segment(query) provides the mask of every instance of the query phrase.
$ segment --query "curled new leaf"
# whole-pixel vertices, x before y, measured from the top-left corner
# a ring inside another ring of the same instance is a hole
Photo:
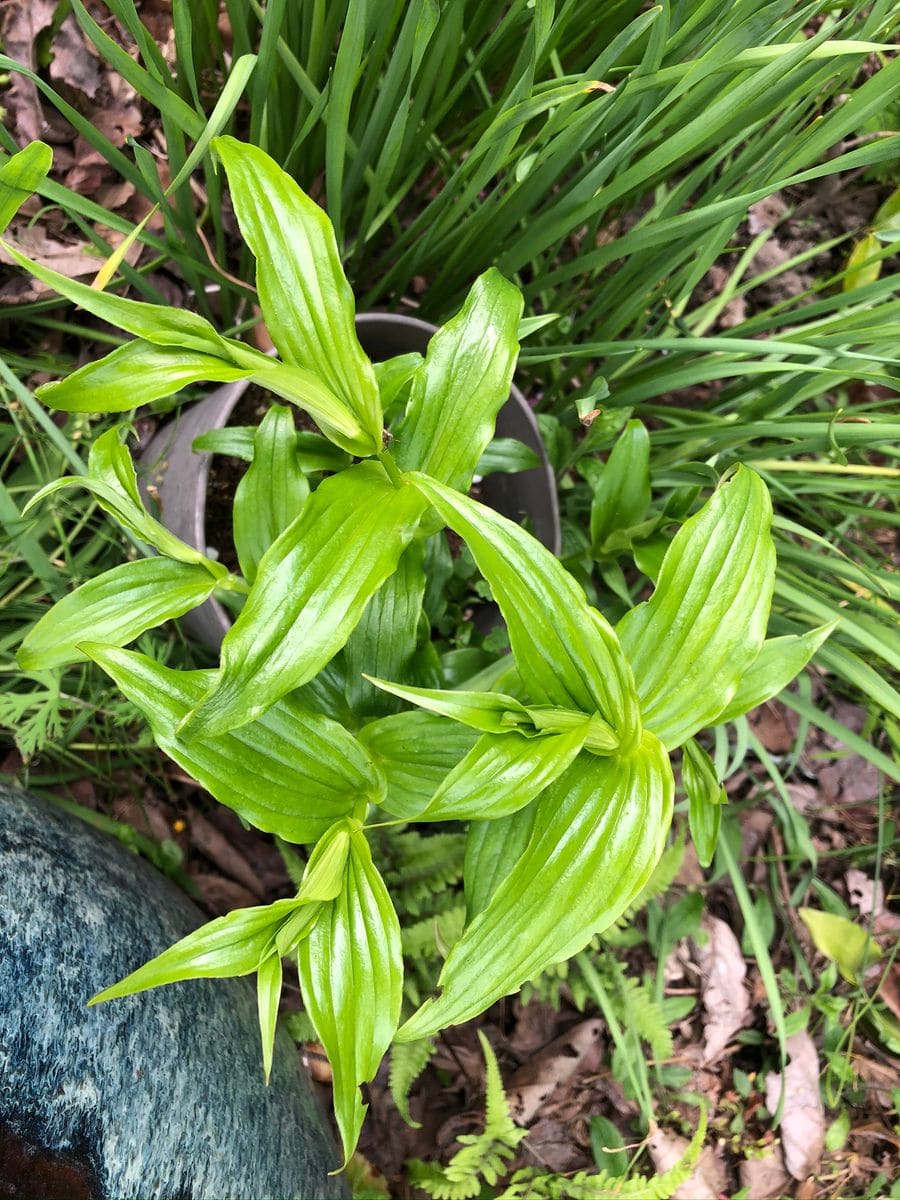
[[[575,955],[597,933],[616,920],[643,887],[660,855],[671,819],[674,784],[667,755],[657,738],[646,731],[640,746],[627,755],[605,759],[583,754],[546,790],[537,808],[533,833],[522,855],[450,952],[438,982],[440,997],[428,1001],[400,1030],[398,1040],[416,1040],[449,1025],[466,1021],[552,964]]]
[[[765,633],[774,582],[775,554],[770,531],[772,512],[768,491],[759,476],[745,467],[738,467],[697,514],[686,521],[674,538],[664,558],[657,585],[650,599],[628,612],[616,629],[633,668],[644,722],[670,750],[678,746],[699,729],[715,720],[735,695],[742,676],[758,656]]]
[[[705,868],[711,864],[717,844],[721,822],[722,805],[726,802],[726,793],[715,772],[714,766],[709,756],[692,738],[683,745],[682,777],[689,804],[689,825],[700,865]]]
[[[444,778],[471,749],[478,736],[468,727],[420,710],[390,716],[366,725],[358,735],[360,741],[371,756],[386,779],[386,793],[379,803],[392,816],[405,819],[413,818],[425,807]]]
[[[593,495],[590,520],[591,537],[594,555],[601,556],[607,538],[614,532],[626,530],[642,521],[650,502],[649,436],[642,422],[638,420],[630,420],[612,450]]]

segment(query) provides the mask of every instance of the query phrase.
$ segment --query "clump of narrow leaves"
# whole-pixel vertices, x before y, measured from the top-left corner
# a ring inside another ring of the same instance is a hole
[[[91,579],[48,611],[24,639],[21,667],[38,671],[90,658],[146,716],[158,745],[216,797],[253,826],[312,848],[296,897],[218,918],[95,997],[95,1002],[192,977],[256,974],[265,1066],[271,1062],[283,957],[296,957],[306,1008],[334,1067],[336,1115],[348,1158],[365,1114],[359,1086],[373,1077],[391,1041],[417,1041],[469,1018],[556,962],[573,955],[624,912],[646,884],[662,852],[674,804],[672,753],[682,747],[692,823],[704,860],[712,854],[722,793],[712,765],[693,737],[702,728],[730,719],[784,688],[828,632],[765,641],[775,569],[769,494],[758,475],[740,466],[726,474],[705,504],[670,537],[652,594],[613,627],[554,556],[525,531],[466,495],[513,379],[522,309],[521,293],[494,269],[477,278],[461,310],[433,337],[426,354],[370,363],[355,337],[353,300],[325,214],[262,151],[224,136],[210,143],[226,174],[242,235],[256,258],[260,305],[279,357],[261,355],[190,313],[124,299],[73,282],[11,250],[16,261],[65,297],[135,336],[125,346],[38,391],[47,404],[69,411],[125,412],[200,380],[249,379],[311,415],[321,432],[300,442],[285,408],[273,404],[248,450],[268,470],[249,475],[236,497],[234,523],[240,575],[172,536],[143,506],[122,425],[96,439],[86,475],[57,480],[31,501],[70,486],[85,487],[113,520],[159,553]],[[465,928],[446,956],[437,991],[400,1025],[403,988],[402,948],[397,914],[370,852],[366,827],[385,821],[466,821]],[[492,689],[447,689],[430,644],[427,614],[447,527],[464,540],[506,621],[513,655]],[[147,629],[225,591],[241,605],[215,671],[176,671],[124,647]],[[49,155],[33,146],[2,168],[0,213],[8,218],[47,168]],[[598,511],[591,524],[600,541],[608,525]]]

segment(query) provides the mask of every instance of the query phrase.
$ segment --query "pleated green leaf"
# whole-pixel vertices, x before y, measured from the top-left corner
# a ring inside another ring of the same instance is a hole
[[[127,427],[116,426],[102,434],[91,447],[87,474],[58,478],[34,494],[23,511],[23,515],[43,499],[61,489],[72,486],[84,487],[94,496],[101,508],[137,537],[153,546],[163,555],[183,563],[202,565],[217,582],[225,579],[229,574],[225,566],[208,558],[198,550],[183,542],[147,513],[140,496],[131,455],[121,439]]]
[[[640,420],[629,420],[611,452],[593,495],[590,519],[592,548],[595,555],[601,554],[605,542],[612,533],[633,527],[643,519],[650,504],[649,434]]]
[[[257,1002],[264,1075],[267,1085],[270,1078],[273,1060],[278,1011],[282,988],[283,974],[280,954],[274,953],[259,964],[257,975]]]
[[[298,910],[298,903],[295,899],[279,900],[269,905],[238,909],[203,925],[117,983],[101,991],[89,1001],[91,1005],[179,981],[200,978],[222,978],[247,975],[255,971],[275,929]]]
[[[295,426],[292,411],[282,405],[271,405],[254,435],[253,461],[239,482],[234,496],[233,523],[234,542],[243,576],[251,583],[255,578],[259,561],[284,530],[295,520],[309,494],[309,486],[298,459]]]
[[[334,1078],[334,1104],[346,1162],[354,1151],[366,1109],[360,1098],[359,1085],[373,1078],[394,1035],[399,1020],[402,990],[403,968],[399,922],[382,879],[373,864],[369,847],[361,831],[351,836],[350,852],[341,893],[323,909],[313,929],[298,949],[298,964],[304,1004],[331,1064]]]
[[[627,755],[605,759],[583,754],[546,790],[537,808],[534,830],[525,851],[449,953],[439,979],[440,998],[428,1000],[399,1031],[398,1041],[417,1040],[449,1025],[466,1021],[552,964],[572,956],[586,945],[592,936],[614,922],[644,886],[662,851],[672,812],[674,784],[668,757],[657,738],[645,731],[640,746]]]
[[[477,734],[470,728],[425,711],[418,710],[393,715],[366,725],[359,733],[359,739],[386,779],[386,792],[380,804],[390,815],[404,819],[415,817],[427,804],[445,777],[470,750],[477,740]]]
[[[187,385],[200,381],[231,382],[248,377],[252,371],[200,351],[168,346],[157,346],[142,340],[135,340],[118,348],[105,357],[80,368],[64,379],[42,385],[38,390],[39,398],[54,409],[70,412],[125,412],[143,404],[173,395]]]
[[[187,725],[192,734],[223,732],[251,721],[286,693],[311,680],[345,643],[371,597],[396,568],[400,555],[413,536],[424,506],[414,487],[394,487],[378,463],[362,463],[324,481],[306,502],[299,517],[287,528],[260,561],[256,579],[244,607],[222,644],[221,670],[207,696],[197,705]]]
[[[417,472],[407,475],[436,509],[443,520],[466,541],[499,606],[508,627],[513,656],[525,686],[536,703],[554,705],[591,714],[599,712],[618,735],[623,751],[628,751],[640,739],[641,721],[631,668],[610,625],[586,601],[583,590],[547,549],[514,523],[478,503]]]
[[[158,746],[219,800],[256,827],[292,842],[316,842],[335,821],[351,813],[361,799],[380,800],[384,784],[377,768],[353,736],[330,718],[305,711],[289,697],[270,707],[262,718],[231,733],[180,738],[176,730],[184,717],[208,689],[212,671],[182,672],[171,670],[142,655],[86,642],[82,649],[111,676],[125,695],[145,714]]]
[[[801,635],[790,635],[764,641],[759,653],[741,677],[736,691],[727,706],[716,718],[716,724],[735,718],[779,694],[802,670],[841,621],[837,619]]]
[[[415,704],[428,711],[452,719],[479,731],[500,734],[510,732],[520,722],[529,724],[528,711],[522,703],[513,698],[498,692],[478,692],[459,690],[432,689],[400,684],[371,676],[366,676],[373,684],[391,694]]]
[[[315,372],[356,417],[362,430],[356,447],[344,447],[358,454],[373,454],[382,450],[382,417],[378,386],[372,366],[362,349],[355,332],[355,306],[352,292],[344,274],[334,232],[326,215],[268,155],[256,147],[223,135],[211,143],[224,167],[242,236],[256,259],[259,299],[269,334],[285,362],[297,364]]]
[[[671,750],[718,717],[736,694],[741,678],[756,659],[763,644],[774,583],[775,553],[770,531],[772,507],[764,482],[752,471],[742,465],[678,531],[664,558],[657,585],[650,599],[628,612],[616,629],[635,675],[644,723]]]
[[[521,292],[492,267],[475,281],[460,312],[431,337],[423,364],[413,377],[408,408],[397,431],[394,452],[398,465],[405,470],[420,470],[451,487],[464,491],[469,487],[479,459],[493,437],[496,415],[508,396],[518,352],[517,328],[523,305]]]
[[[565,733],[528,738],[518,734],[484,733],[469,753],[443,781],[424,810],[417,815],[417,820],[492,819],[509,815],[528,804],[565,771],[581,750],[588,734],[589,723],[586,717],[580,726]]]
[[[52,150],[46,143],[35,141],[9,157],[0,169],[0,233],[4,232],[20,207],[46,177],[52,164]]]
[[[683,745],[682,777],[689,804],[689,825],[700,865],[705,868],[710,865],[714,856],[720,828],[722,807],[727,798],[724,787],[720,783],[709,755],[692,739],[688,739]]]
[[[540,801],[533,802],[509,816],[491,820],[474,820],[470,822],[467,836],[464,863],[464,885],[468,923],[486,907],[499,886],[510,873],[524,852],[531,838]]]
[[[86,582],[55,604],[27,634],[17,654],[17,661],[24,670],[40,670],[87,660],[78,644],[86,638],[119,647],[128,644],[142,633],[168,619],[179,617],[207,599],[215,586],[215,579],[203,565],[184,563],[160,557],[125,563]]]

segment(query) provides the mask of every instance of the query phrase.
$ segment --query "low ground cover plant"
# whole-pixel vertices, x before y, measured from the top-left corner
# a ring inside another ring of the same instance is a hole
[[[107,1000],[183,978],[257,974],[264,1061],[271,1059],[284,956],[296,956],[306,1009],[333,1065],[337,1119],[348,1158],[357,1141],[365,1110],[359,1093],[393,1040],[414,1042],[474,1016],[548,967],[575,954],[627,909],[648,880],[664,848],[674,800],[673,752],[681,750],[691,827],[702,863],[712,859],[724,795],[711,760],[694,736],[776,695],[800,671],[831,628],[766,639],[776,569],[770,496],[758,473],[738,464],[724,473],[697,512],[677,493],[655,523],[658,551],[653,591],[612,625],[558,560],[528,533],[467,494],[516,367],[522,312],[521,292],[494,269],[476,279],[460,311],[435,334],[426,353],[372,364],[355,338],[353,300],[328,218],[265,153],[226,136],[211,143],[226,175],[242,236],[255,257],[260,308],[279,355],[274,359],[222,334],[197,314],[120,298],[69,280],[7,246],[15,261],[60,294],[134,336],[132,341],[39,391],[46,404],[63,411],[116,413],[174,394],[188,382],[248,378],[312,416],[333,469],[308,471],[288,408],[274,403],[252,439],[255,479],[236,496],[234,524],[240,574],[173,537],[143,505],[122,425],[107,430],[92,446],[87,475],[57,478],[33,498],[33,506],[64,487],[81,486],[129,533],[159,553],[114,567],[60,600],[25,637],[18,661],[31,672],[92,659],[145,715],[159,747],[252,826],[311,848],[297,896],[218,918],[94,998]],[[437,988],[402,1024],[403,964],[398,918],[371,854],[368,830],[410,822],[466,822],[465,927],[447,954]],[[464,687],[447,687],[429,650],[429,607],[449,555],[443,529],[463,539],[504,617],[512,655]],[[214,592],[231,594],[239,610],[215,670],[179,672],[126,647],[148,629],[201,603]],[[6,218],[46,169],[49,155],[37,144],[4,167]],[[600,547],[632,507],[641,472],[598,498],[593,531]],[[641,444],[642,426],[633,422],[624,433],[622,457]]]

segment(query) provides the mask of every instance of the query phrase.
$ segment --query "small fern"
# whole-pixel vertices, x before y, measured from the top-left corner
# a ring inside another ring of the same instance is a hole
[[[412,1119],[409,1109],[409,1094],[413,1084],[425,1068],[433,1055],[435,1048],[435,1040],[429,1038],[407,1043],[398,1043],[392,1046],[389,1075],[389,1088],[395,1104],[404,1122],[414,1128],[420,1128],[420,1123]]]
[[[454,886],[462,879],[465,847],[465,833],[447,833],[425,836],[410,828],[396,829],[386,826],[373,841],[373,856],[384,878],[402,922],[406,916],[425,917],[452,905],[456,898]]]
[[[445,1166],[416,1159],[408,1162],[410,1181],[428,1193],[435,1200],[470,1200],[480,1194],[483,1183],[493,1186],[508,1170],[508,1161],[512,1159],[519,1144],[528,1132],[516,1126],[511,1117],[496,1058],[484,1034],[478,1031],[486,1066],[485,1128],[481,1134],[461,1135],[458,1140],[462,1147]]]
[[[669,1200],[689,1180],[702,1149],[707,1127],[707,1118],[705,1107],[701,1112],[697,1130],[679,1162],[662,1174],[654,1177],[635,1175],[629,1179],[602,1171],[598,1173],[580,1172],[570,1177],[556,1174],[543,1174],[532,1168],[517,1171],[497,1200]]]
[[[667,1026],[665,1014],[660,1004],[653,999],[649,986],[646,981],[626,975],[620,963],[611,954],[605,954],[599,964],[601,973],[609,983],[616,1014],[625,1025],[648,1044],[653,1059],[660,1061],[670,1058],[673,1053],[673,1041],[671,1033]]]
[[[407,958],[424,963],[435,963],[445,958],[450,947],[460,938],[465,922],[465,905],[459,904],[403,928],[401,934],[403,953]]]

